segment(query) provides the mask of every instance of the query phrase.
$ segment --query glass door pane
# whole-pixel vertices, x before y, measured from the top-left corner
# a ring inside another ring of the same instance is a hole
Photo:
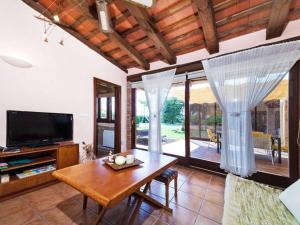
[[[196,158],[205,160],[209,161],[218,162],[220,161],[220,138],[222,127],[222,113],[210,88],[207,80],[201,81],[191,81],[190,92],[190,100],[189,104],[190,110],[190,154],[192,158]]]
[[[287,75],[278,85],[256,108],[252,110],[252,124],[253,134],[252,132],[256,162],[257,170],[263,172],[289,177],[289,171],[288,167],[289,157],[289,152],[288,145],[289,147],[288,128],[288,87],[289,75]]]
[[[163,148],[163,152],[166,153],[181,156],[185,156],[185,141],[184,116],[185,86],[183,82],[178,84],[173,84],[166,100],[161,114],[161,127]]]
[[[136,142],[135,144],[137,148],[146,149],[148,149],[148,143],[149,123],[149,112],[146,99],[145,92],[143,89],[136,89],[136,117],[135,115],[136,122],[135,120],[136,128]]]

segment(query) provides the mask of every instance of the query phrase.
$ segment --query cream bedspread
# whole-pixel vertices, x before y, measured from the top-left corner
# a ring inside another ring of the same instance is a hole
[[[278,197],[282,191],[256,182],[240,178],[231,174],[228,174],[226,179],[225,198],[225,203],[222,225],[300,225],[293,216],[283,204]]]

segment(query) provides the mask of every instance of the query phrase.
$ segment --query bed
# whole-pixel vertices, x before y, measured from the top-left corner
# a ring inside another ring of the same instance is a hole
[[[224,195],[225,200],[224,211],[222,224],[225,225],[300,225],[297,221],[279,199],[279,195],[283,190],[273,188],[256,182],[237,177],[231,174],[228,174],[226,179],[225,196]]]

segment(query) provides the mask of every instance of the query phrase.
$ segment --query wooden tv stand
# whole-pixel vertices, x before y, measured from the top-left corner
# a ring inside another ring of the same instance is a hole
[[[6,153],[0,152],[0,163],[1,163],[24,159],[28,159],[31,161],[26,163],[15,165],[9,165],[7,169],[0,170],[0,175],[6,174],[10,174],[10,182],[6,183],[0,183],[0,200],[6,198],[7,196],[15,194],[19,192],[26,191],[31,188],[33,188],[55,181],[55,179],[52,175],[52,171],[41,173],[24,178],[19,178],[15,175],[29,169],[32,169],[48,165],[55,165],[56,169],[59,169],[78,164],[79,162],[79,145],[72,142],[62,142],[54,145],[34,148],[30,148],[26,147],[20,149],[20,152],[16,153]]]

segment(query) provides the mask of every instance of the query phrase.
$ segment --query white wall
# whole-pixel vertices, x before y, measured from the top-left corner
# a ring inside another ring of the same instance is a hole
[[[286,28],[283,33],[279,38],[275,38],[270,40],[266,40],[266,29],[255,32],[224,41],[219,43],[219,52],[215,54],[210,55],[205,48],[203,49],[182,55],[177,57],[177,64],[182,64],[205,59],[217,56],[223,54],[240,50],[249,48],[268,43],[270,43],[286,39],[293,37],[300,36],[300,19],[293,21],[289,22]],[[151,70],[162,68],[170,65],[160,61],[156,62],[150,64]],[[143,70],[132,68],[134,69],[130,69],[128,75],[139,73],[144,71]]]
[[[53,32],[49,38],[49,43],[43,42],[43,23],[32,16],[39,14],[21,1],[0,0],[0,55],[11,55],[23,58],[35,65],[29,69],[19,69],[5,63],[0,59],[0,145],[6,145],[6,110],[20,110],[54,112],[63,113],[74,113],[74,138],[75,142],[87,141],[91,143],[93,134],[93,76],[118,84],[122,86],[122,149],[126,149],[126,74],[80,42],[57,27]],[[58,42],[63,35],[67,38],[64,47],[60,46]]]

